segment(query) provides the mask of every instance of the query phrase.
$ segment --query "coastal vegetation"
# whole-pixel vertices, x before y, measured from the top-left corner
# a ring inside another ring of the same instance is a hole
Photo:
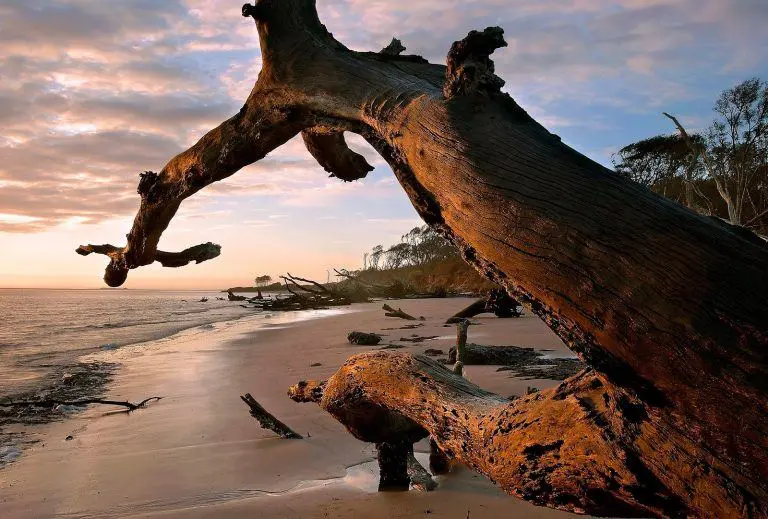
[[[768,235],[768,83],[758,78],[752,78],[722,92],[714,104],[715,119],[701,132],[689,133],[675,116],[664,113],[675,125],[676,134],[654,136],[625,146],[613,157],[616,171],[702,215],[718,217],[734,225],[744,227],[764,236]]]

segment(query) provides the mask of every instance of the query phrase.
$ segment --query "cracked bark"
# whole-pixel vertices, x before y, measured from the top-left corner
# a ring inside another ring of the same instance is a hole
[[[459,459],[490,476],[508,491],[542,505],[593,513],[673,516],[766,517],[768,513],[768,369],[768,251],[735,232],[624,179],[566,146],[502,92],[489,55],[504,44],[500,28],[476,32],[452,46],[446,67],[392,52],[353,52],[334,39],[320,22],[312,0],[262,0],[242,11],[256,20],[264,65],[253,90],[241,111],[167,164],[159,174],[144,174],[140,183],[141,205],[125,246],[111,251],[106,282],[121,285],[128,271],[159,259],[158,241],[183,199],[261,158],[300,132],[322,167],[343,181],[362,177],[370,166],[345,145],[342,132],[355,132],[367,140],[389,164],[422,218],[453,241],[469,262],[543,319],[594,371],[567,382],[558,390],[503,404],[491,396],[473,397],[468,404],[494,410],[497,428],[432,427],[431,421],[454,420],[448,416],[426,416],[431,393],[449,392],[456,381],[441,374],[423,395],[427,402],[406,399],[408,388],[425,384],[417,375],[386,380],[380,370],[401,356],[356,357],[359,373],[343,369],[328,382],[333,386],[342,378],[357,382],[337,396],[351,405],[355,391],[383,416],[398,416],[410,426],[428,430]],[[542,470],[565,447],[578,454],[553,471]],[[339,413],[337,417],[354,432],[365,415]],[[491,461],[483,451],[487,442],[500,442]],[[377,383],[404,397],[402,403],[382,393]],[[523,452],[528,443],[546,447],[530,451],[539,468]],[[400,441],[398,436],[380,439],[360,433],[365,441]],[[399,413],[403,405],[415,410],[406,417]],[[592,387],[598,380],[608,401]],[[537,417],[552,427],[534,426]]]

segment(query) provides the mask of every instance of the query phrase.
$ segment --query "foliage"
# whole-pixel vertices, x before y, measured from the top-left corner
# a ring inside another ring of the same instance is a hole
[[[742,225],[762,234],[768,234],[768,82],[753,78],[723,92],[714,104],[715,119],[705,131],[699,134],[688,134],[675,118],[669,116],[678,127],[679,134],[657,136],[633,143],[621,149],[614,157],[614,164],[618,172],[702,214],[721,217],[736,225]]]
[[[401,237],[400,243],[394,244],[386,249],[381,245],[375,246],[368,257],[368,269],[377,270],[381,269],[390,270],[406,267],[417,267],[458,257],[458,252],[454,245],[440,235],[431,228],[427,225],[420,227],[416,227]]]
[[[269,275],[262,275],[255,278],[255,283],[257,287],[263,287],[272,284],[273,281],[271,276]]]

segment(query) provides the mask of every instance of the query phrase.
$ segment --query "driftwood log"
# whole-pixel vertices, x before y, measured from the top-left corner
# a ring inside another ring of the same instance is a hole
[[[362,332],[357,331],[353,331],[348,334],[347,339],[350,344],[360,345],[367,346],[374,346],[380,343],[382,338],[379,334]]]
[[[303,439],[303,436],[295,432],[288,426],[266,410],[261,404],[252,397],[252,395],[248,393],[240,397],[243,402],[249,406],[251,416],[257,420],[262,428],[271,430],[281,437],[288,439]]]
[[[487,298],[481,298],[462,309],[446,320],[446,324],[455,324],[462,320],[477,316],[477,315],[488,312],[487,308]]]
[[[206,186],[230,176],[301,133],[309,151],[330,174],[346,182],[363,178],[372,167],[345,144],[344,131],[362,135],[387,161],[422,218],[459,246],[465,259],[546,322],[558,336],[594,370],[564,383],[557,391],[536,394],[511,404],[481,391],[426,360],[384,353],[353,358],[329,383],[338,402],[325,407],[363,440],[376,441],[428,430],[444,448],[491,477],[505,489],[541,505],[600,514],[720,517],[768,517],[768,248],[737,229],[703,218],[582,156],[536,122],[502,89],[489,54],[506,45],[499,27],[471,33],[450,48],[446,66],[432,65],[416,55],[351,51],[332,37],[318,18],[313,0],[260,0],[242,11],[257,22],[264,67],[243,109],[172,160],[158,173],[143,173],[139,185],[141,204],[125,247],[110,249],[105,281],[112,286],[123,284],[129,271],[160,259],[158,241],[183,200]],[[355,412],[363,404],[370,413]]]
[[[400,308],[396,309],[385,303],[382,308],[385,312],[385,316],[399,318],[407,320],[420,320],[415,317],[405,312]]]
[[[227,291],[228,300],[231,301],[245,301],[248,297],[235,295],[231,290]]]
[[[446,324],[453,324],[457,323],[463,319],[467,319],[483,313],[493,313],[498,317],[502,318],[515,317],[520,317],[523,313],[517,308],[520,306],[519,302],[508,296],[505,290],[501,289],[493,289],[488,297],[477,300],[447,319]]]
[[[164,397],[153,396],[145,399],[137,403],[133,403],[128,401],[119,401],[100,399],[63,400],[51,399],[27,401],[14,401],[0,402],[0,407],[6,408],[23,407],[30,407],[49,408],[61,405],[67,406],[80,407],[95,404],[122,407],[126,408],[126,412],[132,412],[146,407],[151,402],[160,400]]]
[[[527,348],[515,346],[503,346],[468,344],[465,343],[461,356],[458,355],[456,347],[450,347],[448,354],[448,358],[449,362],[453,363],[460,359],[465,365],[493,365],[504,366],[517,364],[521,362],[528,362],[543,357],[532,348]]]
[[[723,489],[721,464],[709,471],[699,440],[646,414],[646,406],[631,392],[605,382],[601,376],[588,369],[551,390],[532,393],[514,401],[484,391],[427,357],[391,352],[371,352],[352,357],[327,383],[305,382],[292,388],[289,394],[296,401],[317,402],[360,440],[386,446],[386,463],[380,466],[391,486],[404,485],[408,441],[417,441],[430,434],[437,447],[434,451],[437,464],[446,467],[440,451],[486,475],[511,494],[540,505],[599,515],[634,517],[662,516],[683,518],[689,508],[669,483],[689,488],[704,517],[740,517],[717,504],[736,488]],[[664,469],[673,470],[662,479],[643,462],[651,452],[664,452],[653,465],[663,474]],[[741,510],[753,513],[755,502]]]

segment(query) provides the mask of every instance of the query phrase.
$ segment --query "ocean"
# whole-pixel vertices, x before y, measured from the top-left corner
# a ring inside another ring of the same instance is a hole
[[[241,303],[216,300],[226,294],[202,291],[109,290],[0,289],[0,398],[31,392],[50,383],[68,366],[76,363],[78,357],[95,351],[116,349],[122,346],[164,338],[186,329],[255,315],[257,311],[240,307]],[[200,302],[203,297],[208,298],[208,302]]]

